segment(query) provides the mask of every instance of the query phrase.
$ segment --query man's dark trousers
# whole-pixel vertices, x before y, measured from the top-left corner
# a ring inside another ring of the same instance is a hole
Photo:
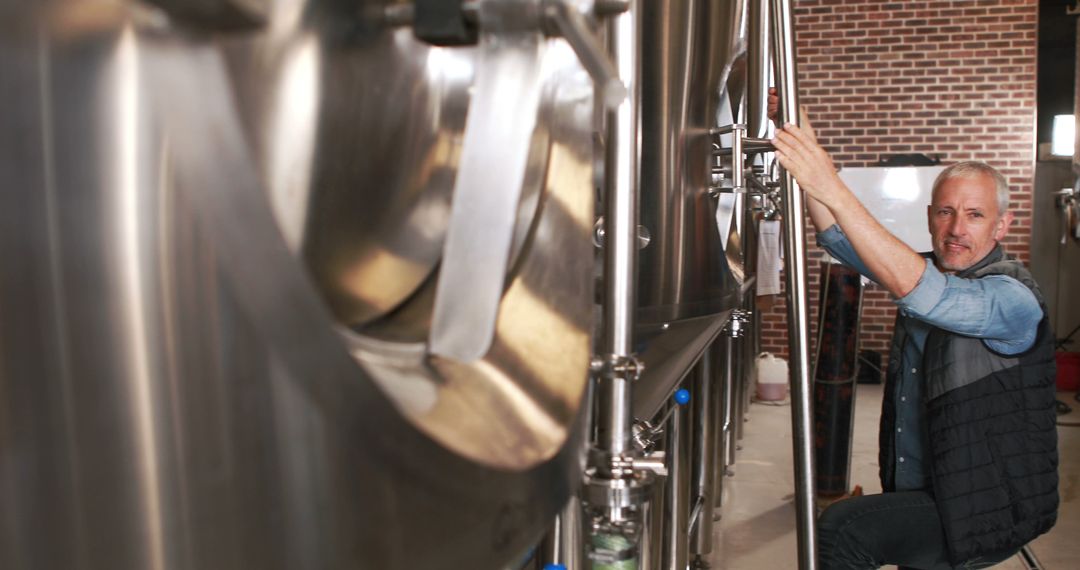
[[[871,570],[889,564],[899,565],[901,569],[942,570],[955,568],[974,569],[990,567],[1016,554],[1016,550],[980,557],[955,567],[948,562],[944,533],[933,496],[925,491],[904,491],[854,497],[837,502],[823,512],[818,522],[818,541],[821,570]]]

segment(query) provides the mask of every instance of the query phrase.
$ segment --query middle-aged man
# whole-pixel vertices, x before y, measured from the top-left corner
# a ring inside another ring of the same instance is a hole
[[[883,494],[856,497],[835,503],[822,514],[819,523],[820,567],[824,570],[877,568],[886,564],[923,569],[988,567],[1015,554],[1024,544],[1054,526],[1058,505],[1058,467],[1054,378],[1053,337],[1039,289],[1023,264],[1005,254],[999,242],[1009,230],[1008,187],[1003,175],[984,163],[964,162],[947,167],[935,181],[928,216],[933,252],[919,255],[880,225],[844,184],[804,118],[805,129],[785,124],[774,140],[780,164],[796,178],[808,196],[807,204],[821,245],[836,258],[883,286],[894,297],[898,313],[890,354],[881,421],[879,461]]]

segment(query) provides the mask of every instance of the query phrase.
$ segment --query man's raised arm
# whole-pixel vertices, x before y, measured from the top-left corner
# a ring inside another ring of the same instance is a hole
[[[921,256],[886,230],[866,209],[839,177],[829,155],[819,144],[804,114],[803,123],[809,127],[805,130],[791,124],[784,125],[773,141],[781,165],[796,178],[808,197],[807,202],[812,221],[820,233],[835,223],[843,230],[856,252],[879,283],[897,298],[904,297],[917,285],[926,268],[927,261]]]

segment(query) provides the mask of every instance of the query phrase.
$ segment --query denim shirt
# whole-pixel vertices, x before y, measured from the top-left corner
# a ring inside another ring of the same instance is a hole
[[[903,297],[894,301],[904,318],[897,320],[897,326],[904,327],[904,346],[900,347],[901,360],[895,397],[896,428],[895,441],[895,484],[898,491],[929,488],[928,441],[923,390],[924,378],[921,368],[927,336],[933,328],[941,328],[957,334],[979,338],[992,350],[1007,355],[1022,353],[1034,344],[1042,311],[1033,293],[1016,279],[1001,275],[992,275],[977,279],[966,279],[944,274],[928,258],[926,268],[915,288]],[[838,225],[834,225],[817,235],[817,242],[833,257],[872,280],[876,281]]]

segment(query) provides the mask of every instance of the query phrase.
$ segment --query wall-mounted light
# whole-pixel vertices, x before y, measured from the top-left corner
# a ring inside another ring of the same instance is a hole
[[[1076,124],[1075,121],[1075,115],[1056,115],[1054,118],[1051,150],[1051,154],[1058,156],[1066,156],[1070,157],[1074,155],[1075,133]]]

